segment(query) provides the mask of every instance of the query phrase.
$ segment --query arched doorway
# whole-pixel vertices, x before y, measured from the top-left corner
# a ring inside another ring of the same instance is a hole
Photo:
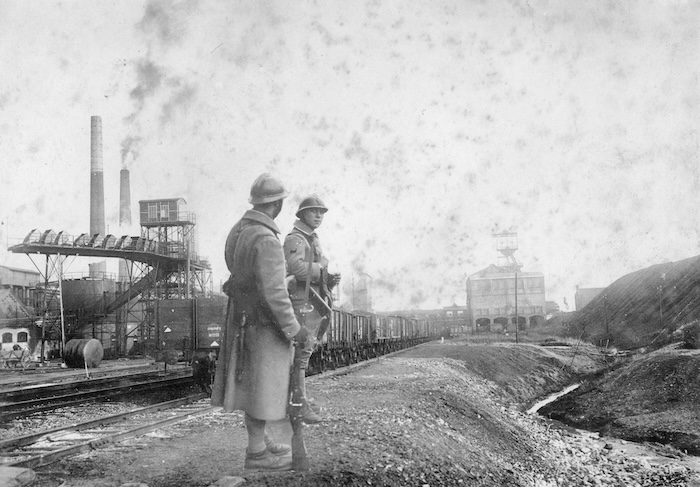
[[[491,331],[494,332],[502,332],[507,331],[508,323],[508,319],[505,317],[498,317],[493,320],[493,326],[491,327]]]
[[[545,322],[545,318],[542,316],[538,315],[534,315],[529,318],[529,326],[531,327],[535,327],[543,325]]]
[[[517,316],[518,324],[518,331],[522,331],[527,329],[527,318],[524,316]],[[516,328],[515,329],[516,318],[514,315],[511,319],[510,328],[514,333]]]
[[[486,333],[490,332],[491,327],[491,323],[489,318],[478,318],[476,321],[476,333]]]

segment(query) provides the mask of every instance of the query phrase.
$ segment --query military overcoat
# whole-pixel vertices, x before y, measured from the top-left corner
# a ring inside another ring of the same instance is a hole
[[[212,395],[212,406],[223,406],[224,411],[242,410],[254,417],[263,420],[277,420],[286,417],[290,371],[293,356],[292,339],[299,331],[300,326],[295,316],[285,284],[285,265],[283,249],[278,237],[279,230],[273,220],[261,212],[249,209],[231,230],[226,241],[225,258],[231,275],[226,290],[229,298],[224,337],[219,356]]]

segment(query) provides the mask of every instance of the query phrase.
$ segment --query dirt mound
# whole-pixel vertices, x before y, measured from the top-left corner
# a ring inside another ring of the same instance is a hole
[[[597,377],[585,382],[577,391],[543,408],[542,413],[572,425],[635,441],[652,441],[667,444],[694,454],[700,454],[700,418],[697,413],[700,402],[700,351],[682,350],[674,346],[650,353],[636,356],[627,363],[602,377]]]
[[[611,343],[620,348],[630,349],[648,346],[652,344],[667,344],[672,338],[673,332],[685,324],[700,320],[700,307],[695,305],[697,296],[700,291],[700,255],[685,260],[654,265],[634,272],[621,277],[606,288],[581,310],[576,312],[569,320],[569,333],[573,336],[581,336],[594,343]]]
[[[437,358],[451,358],[459,361],[466,370],[496,384],[510,401],[526,405],[544,395],[558,391],[578,377],[593,373],[606,367],[606,361],[597,348],[589,344],[578,343],[572,346],[557,346],[545,347],[529,344],[500,343],[496,346],[472,345],[464,341],[456,341],[448,345],[431,344],[405,352],[402,356],[406,357]]]

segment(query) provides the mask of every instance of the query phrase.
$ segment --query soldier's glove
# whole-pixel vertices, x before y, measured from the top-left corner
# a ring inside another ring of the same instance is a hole
[[[302,347],[305,346],[305,345],[308,340],[308,330],[303,326],[302,326],[299,331],[293,338],[293,339],[297,344],[298,345]]]
[[[341,278],[341,274],[339,273],[335,273],[333,274],[329,274],[328,279],[328,285],[329,289],[331,289],[335,287],[339,283]]]

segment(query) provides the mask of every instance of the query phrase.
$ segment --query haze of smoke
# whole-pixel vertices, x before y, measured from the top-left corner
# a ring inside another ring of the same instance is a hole
[[[141,137],[137,136],[133,136],[129,135],[121,143],[121,154],[122,168],[126,169],[128,165],[127,163],[127,159],[130,155],[132,161],[137,160],[139,153],[139,149],[141,141]]]
[[[181,107],[186,108],[192,103],[196,96],[197,89],[194,85],[186,84],[178,90],[172,93],[172,94],[168,101],[163,105],[160,119],[161,125],[164,125],[172,120],[177,109]],[[179,80],[176,84],[180,84]]]
[[[126,120],[130,122],[134,120],[143,109],[146,98],[153,95],[161,85],[164,77],[163,70],[149,59],[142,59],[137,64],[137,85],[130,93],[130,97],[134,102],[136,109]]]
[[[146,4],[143,19],[135,26],[146,34],[154,34],[159,41],[165,45],[179,42],[184,37],[186,30],[184,25],[187,14],[196,9],[199,3],[197,0],[188,0],[179,2],[150,1]]]
[[[146,5],[143,18],[136,24],[136,28],[147,36],[154,35],[155,41],[149,41],[148,55],[136,62],[137,85],[130,91],[130,97],[134,104],[134,111],[123,119],[125,123],[130,126],[130,133],[121,143],[122,166],[126,167],[129,155],[133,161],[137,159],[141,149],[147,138],[144,134],[140,119],[149,99],[155,100],[160,91],[169,90],[169,95],[159,111],[159,120],[161,127],[172,121],[179,107],[188,107],[196,97],[197,87],[176,76],[166,76],[165,70],[152,59],[154,42],[165,48],[182,38],[186,32],[182,11],[188,11],[196,7],[198,2],[190,1],[171,3],[152,1]]]

